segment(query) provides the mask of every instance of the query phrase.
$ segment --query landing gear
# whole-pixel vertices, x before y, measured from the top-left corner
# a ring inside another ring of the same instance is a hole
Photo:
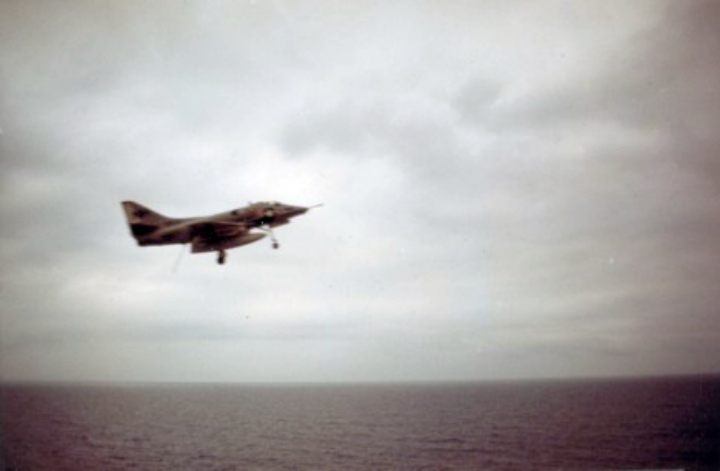
[[[270,235],[272,243],[272,248],[277,250],[280,246],[280,245],[278,241],[275,237],[271,227],[268,225],[258,228],[266,232]]]
[[[225,262],[226,254],[225,250],[222,250],[222,249],[218,251],[217,262],[219,264],[224,264]]]

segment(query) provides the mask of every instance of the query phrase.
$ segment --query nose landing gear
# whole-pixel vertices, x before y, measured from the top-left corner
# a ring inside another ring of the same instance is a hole
[[[281,246],[280,245],[274,234],[273,230],[272,229],[269,225],[266,225],[259,228],[261,230],[268,233],[270,236],[272,243],[272,247],[273,249],[277,249]]]
[[[225,250],[222,250],[222,249],[218,251],[217,259],[217,263],[220,264],[224,264],[225,262],[226,254]]]

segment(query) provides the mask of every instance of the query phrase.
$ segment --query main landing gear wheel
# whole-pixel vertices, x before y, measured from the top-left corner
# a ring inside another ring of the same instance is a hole
[[[225,262],[226,254],[224,250],[220,250],[219,252],[218,250],[217,263],[220,264],[224,264]]]
[[[281,246],[279,244],[275,239],[272,243],[272,247],[273,249],[277,249]]]

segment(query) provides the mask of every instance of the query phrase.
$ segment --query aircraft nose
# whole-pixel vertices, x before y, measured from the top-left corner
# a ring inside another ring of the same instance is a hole
[[[309,208],[305,207],[297,206],[292,206],[289,208],[289,212],[291,216],[294,216],[303,214],[307,212]]]

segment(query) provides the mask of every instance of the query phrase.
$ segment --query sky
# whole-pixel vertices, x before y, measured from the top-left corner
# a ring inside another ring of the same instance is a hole
[[[712,1],[280,1],[4,1],[0,5],[0,375],[3,381],[163,381],[200,382],[428,381],[720,373],[720,3]],[[218,213],[256,201],[276,200],[295,205],[325,204],[275,231],[282,249],[272,251],[268,239],[229,252],[226,265],[217,265],[213,254],[184,255],[180,246],[140,248],[131,240],[119,202],[131,199],[171,217]]]

